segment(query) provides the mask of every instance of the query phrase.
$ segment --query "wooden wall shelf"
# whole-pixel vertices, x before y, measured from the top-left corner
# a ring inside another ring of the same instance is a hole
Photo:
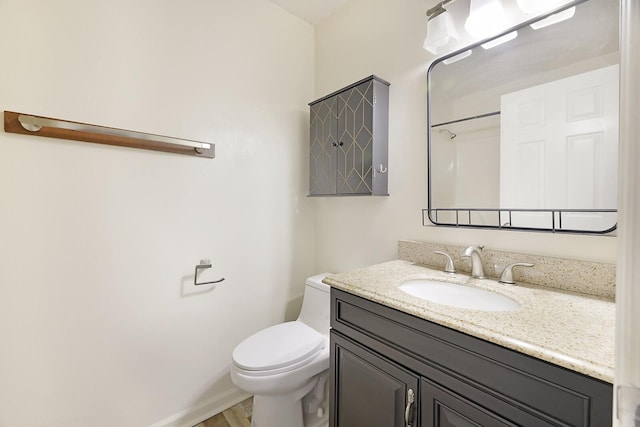
[[[8,111],[4,111],[4,128],[5,132],[36,136],[64,139],[103,144],[160,151],[206,158],[215,158],[215,145],[211,143],[195,141],[120,129],[82,123],[27,114]]]

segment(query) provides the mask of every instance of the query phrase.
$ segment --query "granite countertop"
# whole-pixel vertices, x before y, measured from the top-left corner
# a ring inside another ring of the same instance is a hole
[[[406,261],[396,260],[330,276],[324,279],[325,283],[333,287],[401,311],[558,365],[610,383],[614,381],[614,347],[615,303],[605,298],[520,283],[514,286],[503,285],[489,279],[473,279],[466,275],[444,273]],[[399,290],[398,286],[406,280],[433,279],[483,288],[508,296],[519,303],[522,307],[513,311],[493,312],[456,308],[423,300]]]

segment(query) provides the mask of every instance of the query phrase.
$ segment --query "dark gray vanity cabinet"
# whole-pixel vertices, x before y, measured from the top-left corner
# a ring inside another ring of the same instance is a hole
[[[612,425],[612,385],[404,313],[336,289],[331,289],[331,427],[378,426],[446,427],[497,426],[558,426],[603,427]]]
[[[387,177],[388,161],[388,117],[389,83],[375,76],[370,76],[349,86],[310,103],[310,196],[378,195],[388,195]]]

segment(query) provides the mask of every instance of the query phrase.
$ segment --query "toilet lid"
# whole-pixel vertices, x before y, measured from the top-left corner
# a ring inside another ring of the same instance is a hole
[[[267,370],[276,369],[295,364],[309,358],[324,348],[326,344],[325,338],[318,332],[302,322],[293,321],[276,325],[260,331],[249,337],[239,344],[233,351],[233,359],[235,364],[244,370]]]

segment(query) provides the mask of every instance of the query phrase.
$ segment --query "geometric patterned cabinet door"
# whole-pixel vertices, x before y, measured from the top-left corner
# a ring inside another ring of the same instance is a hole
[[[384,195],[388,195],[387,177],[388,163],[388,91],[389,83],[374,76],[370,76],[336,92],[310,103],[310,196]]]

